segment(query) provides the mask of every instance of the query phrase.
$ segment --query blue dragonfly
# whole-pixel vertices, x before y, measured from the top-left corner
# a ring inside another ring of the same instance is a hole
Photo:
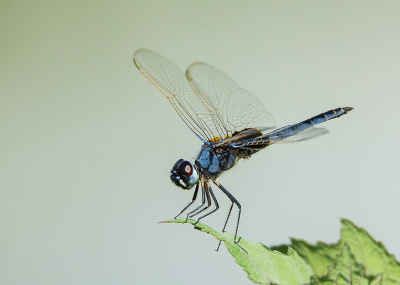
[[[201,214],[197,221],[213,213],[219,209],[219,205],[211,187],[211,181],[232,201],[222,232],[224,232],[234,205],[238,206],[238,214],[234,239],[234,243],[247,252],[239,243],[237,236],[241,212],[241,205],[235,197],[216,180],[222,173],[230,169],[241,159],[248,159],[254,154],[267,147],[274,144],[297,142],[315,138],[328,133],[327,129],[314,127],[328,120],[339,117],[354,109],[350,107],[336,108],[295,124],[277,128],[273,116],[265,110],[260,101],[248,91],[240,87],[229,77],[221,71],[211,65],[201,62],[194,63],[184,72],[172,62],[154,52],[144,49],[140,49],[134,53],[133,61],[141,73],[156,87],[161,91],[184,122],[189,128],[202,142],[201,150],[193,162],[179,158],[172,168],[170,176],[173,183],[184,190],[188,190],[195,187],[192,199],[175,218],[187,210],[186,218],[192,218]],[[199,189],[201,189],[201,204],[189,211],[198,196]]]

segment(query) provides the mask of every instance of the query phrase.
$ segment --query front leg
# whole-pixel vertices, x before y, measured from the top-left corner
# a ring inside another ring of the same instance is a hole
[[[213,213],[219,209],[219,205],[217,200],[214,194],[210,185],[208,184],[207,192],[208,191],[210,193],[215,205],[215,209],[214,209],[206,214],[198,218],[197,222],[193,225],[196,225],[200,220],[201,219]]]
[[[202,185],[201,184],[202,196],[202,201],[201,205],[197,207],[193,210],[191,212],[187,213],[186,221],[185,222],[187,222],[187,219],[188,221],[190,215],[195,212],[199,209],[205,205],[206,201],[205,195],[205,191]]]
[[[197,197],[199,187],[199,183],[197,183],[194,193],[192,200],[179,214],[174,217],[175,220],[179,215],[180,215],[189,207],[194,203]]]
[[[202,189],[204,190],[206,196],[207,204],[204,208],[197,210],[197,209],[193,211],[188,214],[188,217],[191,218],[199,214],[209,208],[211,205],[212,204],[211,201],[209,190],[207,186],[208,185],[202,185]]]

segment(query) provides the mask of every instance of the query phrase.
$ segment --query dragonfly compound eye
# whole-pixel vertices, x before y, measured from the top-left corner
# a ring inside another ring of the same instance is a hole
[[[190,162],[186,161],[182,161],[177,167],[177,172],[182,175],[189,176],[191,176],[193,173],[193,167]]]
[[[198,183],[199,177],[197,171],[197,169],[188,161],[182,159],[177,161],[171,171],[171,179],[173,183],[177,185],[177,186],[186,190],[188,190]]]

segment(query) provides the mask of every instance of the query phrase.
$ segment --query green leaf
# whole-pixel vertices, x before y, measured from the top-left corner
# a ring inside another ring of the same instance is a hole
[[[313,245],[303,240],[291,238],[292,244],[272,247],[271,249],[260,243],[254,243],[241,238],[239,244],[248,251],[248,255],[233,243],[233,235],[229,233],[221,233],[199,223],[195,227],[195,228],[213,235],[218,239],[224,242],[229,251],[235,258],[237,263],[249,274],[248,278],[257,284],[301,284],[308,283],[314,285],[336,285],[340,284],[379,285],[400,285],[400,263],[386,249],[381,242],[376,242],[363,228],[359,228],[349,221],[344,219],[342,221],[341,238],[337,244],[328,244],[321,242]],[[163,222],[185,223],[185,219],[169,220]],[[192,224],[196,223],[192,220],[188,220]],[[311,267],[314,273],[311,272]]]
[[[328,274],[324,276],[320,277],[314,276],[311,283],[313,285],[321,284],[319,285],[344,284],[348,285],[355,284],[365,285],[372,284],[382,284],[382,276],[366,276],[364,266],[356,262],[354,255],[350,251],[350,249],[347,244],[344,244],[341,251],[337,256],[333,264],[328,266]]]
[[[315,245],[310,244],[302,240],[292,239],[292,246],[298,253],[303,260],[311,266],[315,274],[311,279],[313,284],[321,284],[325,285],[336,284],[350,284],[349,274],[352,273],[352,278],[353,284],[385,284],[389,285],[400,284],[400,264],[393,255],[389,254],[381,242],[377,242],[363,229],[356,226],[350,221],[342,219],[341,240],[335,244],[327,244],[319,242]],[[284,252],[288,246],[283,245],[271,248]],[[348,275],[345,274],[345,269],[347,265]],[[344,262],[347,257],[348,263]]]
[[[244,271],[248,273],[248,278],[255,283],[260,284],[288,284],[292,285],[297,284],[308,284],[313,273],[311,267],[305,263],[297,253],[290,246],[285,254],[278,251],[273,251],[261,243],[255,243],[238,237],[239,243],[248,253],[248,255],[233,242],[234,237],[231,233],[225,232],[223,233],[216,231],[209,227],[198,222],[194,228],[210,234],[217,239],[223,241],[228,250],[235,259],[236,262],[242,267]],[[186,219],[172,219],[161,222],[164,223],[185,223]],[[193,220],[188,220],[187,223],[194,224],[197,222]]]
[[[381,276],[379,276],[370,281],[366,279],[363,279],[363,281],[358,281],[357,279],[353,279],[353,281],[349,282],[345,280],[332,280],[325,276],[322,277],[314,276],[311,278],[311,282],[310,285],[386,285],[386,283],[382,283]]]
[[[366,278],[364,266],[357,263],[354,257],[350,252],[349,248],[346,243],[342,249],[341,253],[337,257],[333,265],[328,266],[328,278],[336,281],[339,283],[343,283],[348,284],[352,283],[357,284],[369,284],[369,280],[370,279]]]
[[[312,267],[314,274],[321,276],[328,274],[328,266],[333,264],[335,260],[337,255],[341,252],[343,245],[341,242],[333,244],[328,244],[321,242],[317,242],[317,244],[313,245],[303,240],[299,239],[291,238],[292,245],[284,245],[274,246],[270,249],[281,251],[279,252],[285,253],[288,247],[291,246],[300,256],[304,261]]]
[[[342,223],[341,236],[342,240],[346,242],[350,248],[350,249],[356,260],[364,266],[367,275],[377,275],[383,272],[382,278],[385,283],[389,285],[396,284],[400,284],[400,263],[395,259],[394,255],[388,253],[388,252],[381,242],[376,242],[363,228],[359,228],[348,220],[342,218]]]
[[[333,244],[328,244],[321,242],[317,242],[317,244],[313,245],[303,240],[299,239],[291,238],[292,246],[303,259],[304,261],[312,267],[314,274],[322,276],[328,273],[328,266],[333,264],[337,256],[341,251],[343,244],[339,243]]]

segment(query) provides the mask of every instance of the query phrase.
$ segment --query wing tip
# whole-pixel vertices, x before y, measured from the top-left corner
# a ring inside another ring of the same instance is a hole
[[[137,56],[141,53],[143,52],[147,52],[149,50],[143,48],[136,50],[134,53],[133,57],[133,61],[135,65],[138,69],[141,69],[142,67],[139,61]]]
[[[189,69],[187,69],[186,72],[186,76],[189,81],[193,80],[192,79],[192,77]]]
[[[138,60],[136,60],[138,59],[134,57],[133,60],[134,63],[138,69],[141,69],[141,66]]]

